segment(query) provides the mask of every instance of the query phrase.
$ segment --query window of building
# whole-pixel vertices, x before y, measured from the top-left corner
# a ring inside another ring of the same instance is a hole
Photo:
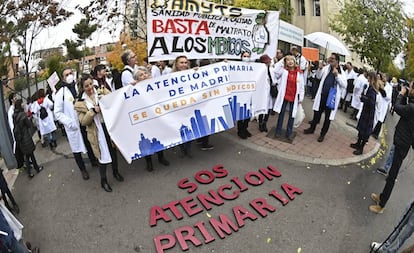
[[[298,0],[298,15],[301,16],[305,16],[305,0]]]
[[[320,16],[320,0],[313,0],[313,16]]]

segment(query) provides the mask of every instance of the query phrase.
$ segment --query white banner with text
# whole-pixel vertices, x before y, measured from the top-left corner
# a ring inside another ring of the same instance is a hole
[[[183,143],[232,128],[236,120],[248,118],[267,109],[262,101],[266,100],[266,89],[268,93],[266,81],[267,74],[266,65],[259,63],[234,62],[230,61],[209,65],[196,70],[192,69],[174,73],[142,81],[134,86],[127,86],[103,97],[99,102],[107,128],[112,139],[126,160],[130,163],[134,160]]]

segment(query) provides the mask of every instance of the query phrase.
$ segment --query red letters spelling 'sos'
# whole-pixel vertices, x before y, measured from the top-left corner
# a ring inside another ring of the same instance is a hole
[[[161,20],[153,19],[152,24],[153,29],[152,32],[155,33],[162,33],[185,34],[190,34],[199,35],[202,33],[206,35],[210,34],[208,27],[208,22],[205,20],[200,21],[195,19],[175,19]]]

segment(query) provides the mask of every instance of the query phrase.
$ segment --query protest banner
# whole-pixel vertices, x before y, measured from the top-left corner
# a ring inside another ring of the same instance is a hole
[[[211,3],[209,9],[212,12],[202,12],[198,11],[204,6],[201,2],[193,1],[193,7],[180,1],[174,1],[169,4],[160,5],[155,3],[151,4],[147,11],[147,31],[148,55],[150,61],[165,60],[169,60],[174,59],[178,56],[185,55],[191,59],[239,59],[242,52],[246,51],[251,53],[251,59],[258,59],[262,54],[267,54],[271,57],[275,55],[277,47],[279,23],[279,12],[273,11],[266,12],[262,10],[251,10],[238,8],[237,14],[229,15],[223,15],[225,9],[231,11],[235,11],[230,6],[218,5]]]
[[[150,79],[141,82],[134,86],[130,85],[116,91],[102,98],[99,103],[104,117],[105,122],[112,139],[128,163],[134,160],[177,145],[205,136],[227,130],[233,127],[235,120],[251,117],[254,113],[263,109],[261,104],[253,105],[254,101],[263,101],[266,96],[263,78],[266,77],[266,65],[259,63],[229,62],[222,62],[202,67],[196,70],[192,69]]]
[[[59,77],[56,72],[57,71],[53,72],[47,80],[48,83],[50,87],[53,92],[56,92],[56,84],[60,81]]]

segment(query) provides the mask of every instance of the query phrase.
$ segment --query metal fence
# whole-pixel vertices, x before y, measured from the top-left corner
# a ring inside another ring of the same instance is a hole
[[[0,94],[5,98],[5,106],[6,110],[10,107],[7,97],[9,93],[13,92],[17,94],[17,97],[22,99],[27,102],[32,95],[36,93],[40,89],[46,89],[48,85],[46,80],[38,81],[36,73],[28,73],[30,74],[23,75],[9,79],[1,80],[1,84],[3,85],[3,90],[4,94]],[[24,82],[24,84],[21,88],[23,89],[16,89],[16,82],[19,81]],[[29,82],[27,82],[27,76],[29,76]]]

